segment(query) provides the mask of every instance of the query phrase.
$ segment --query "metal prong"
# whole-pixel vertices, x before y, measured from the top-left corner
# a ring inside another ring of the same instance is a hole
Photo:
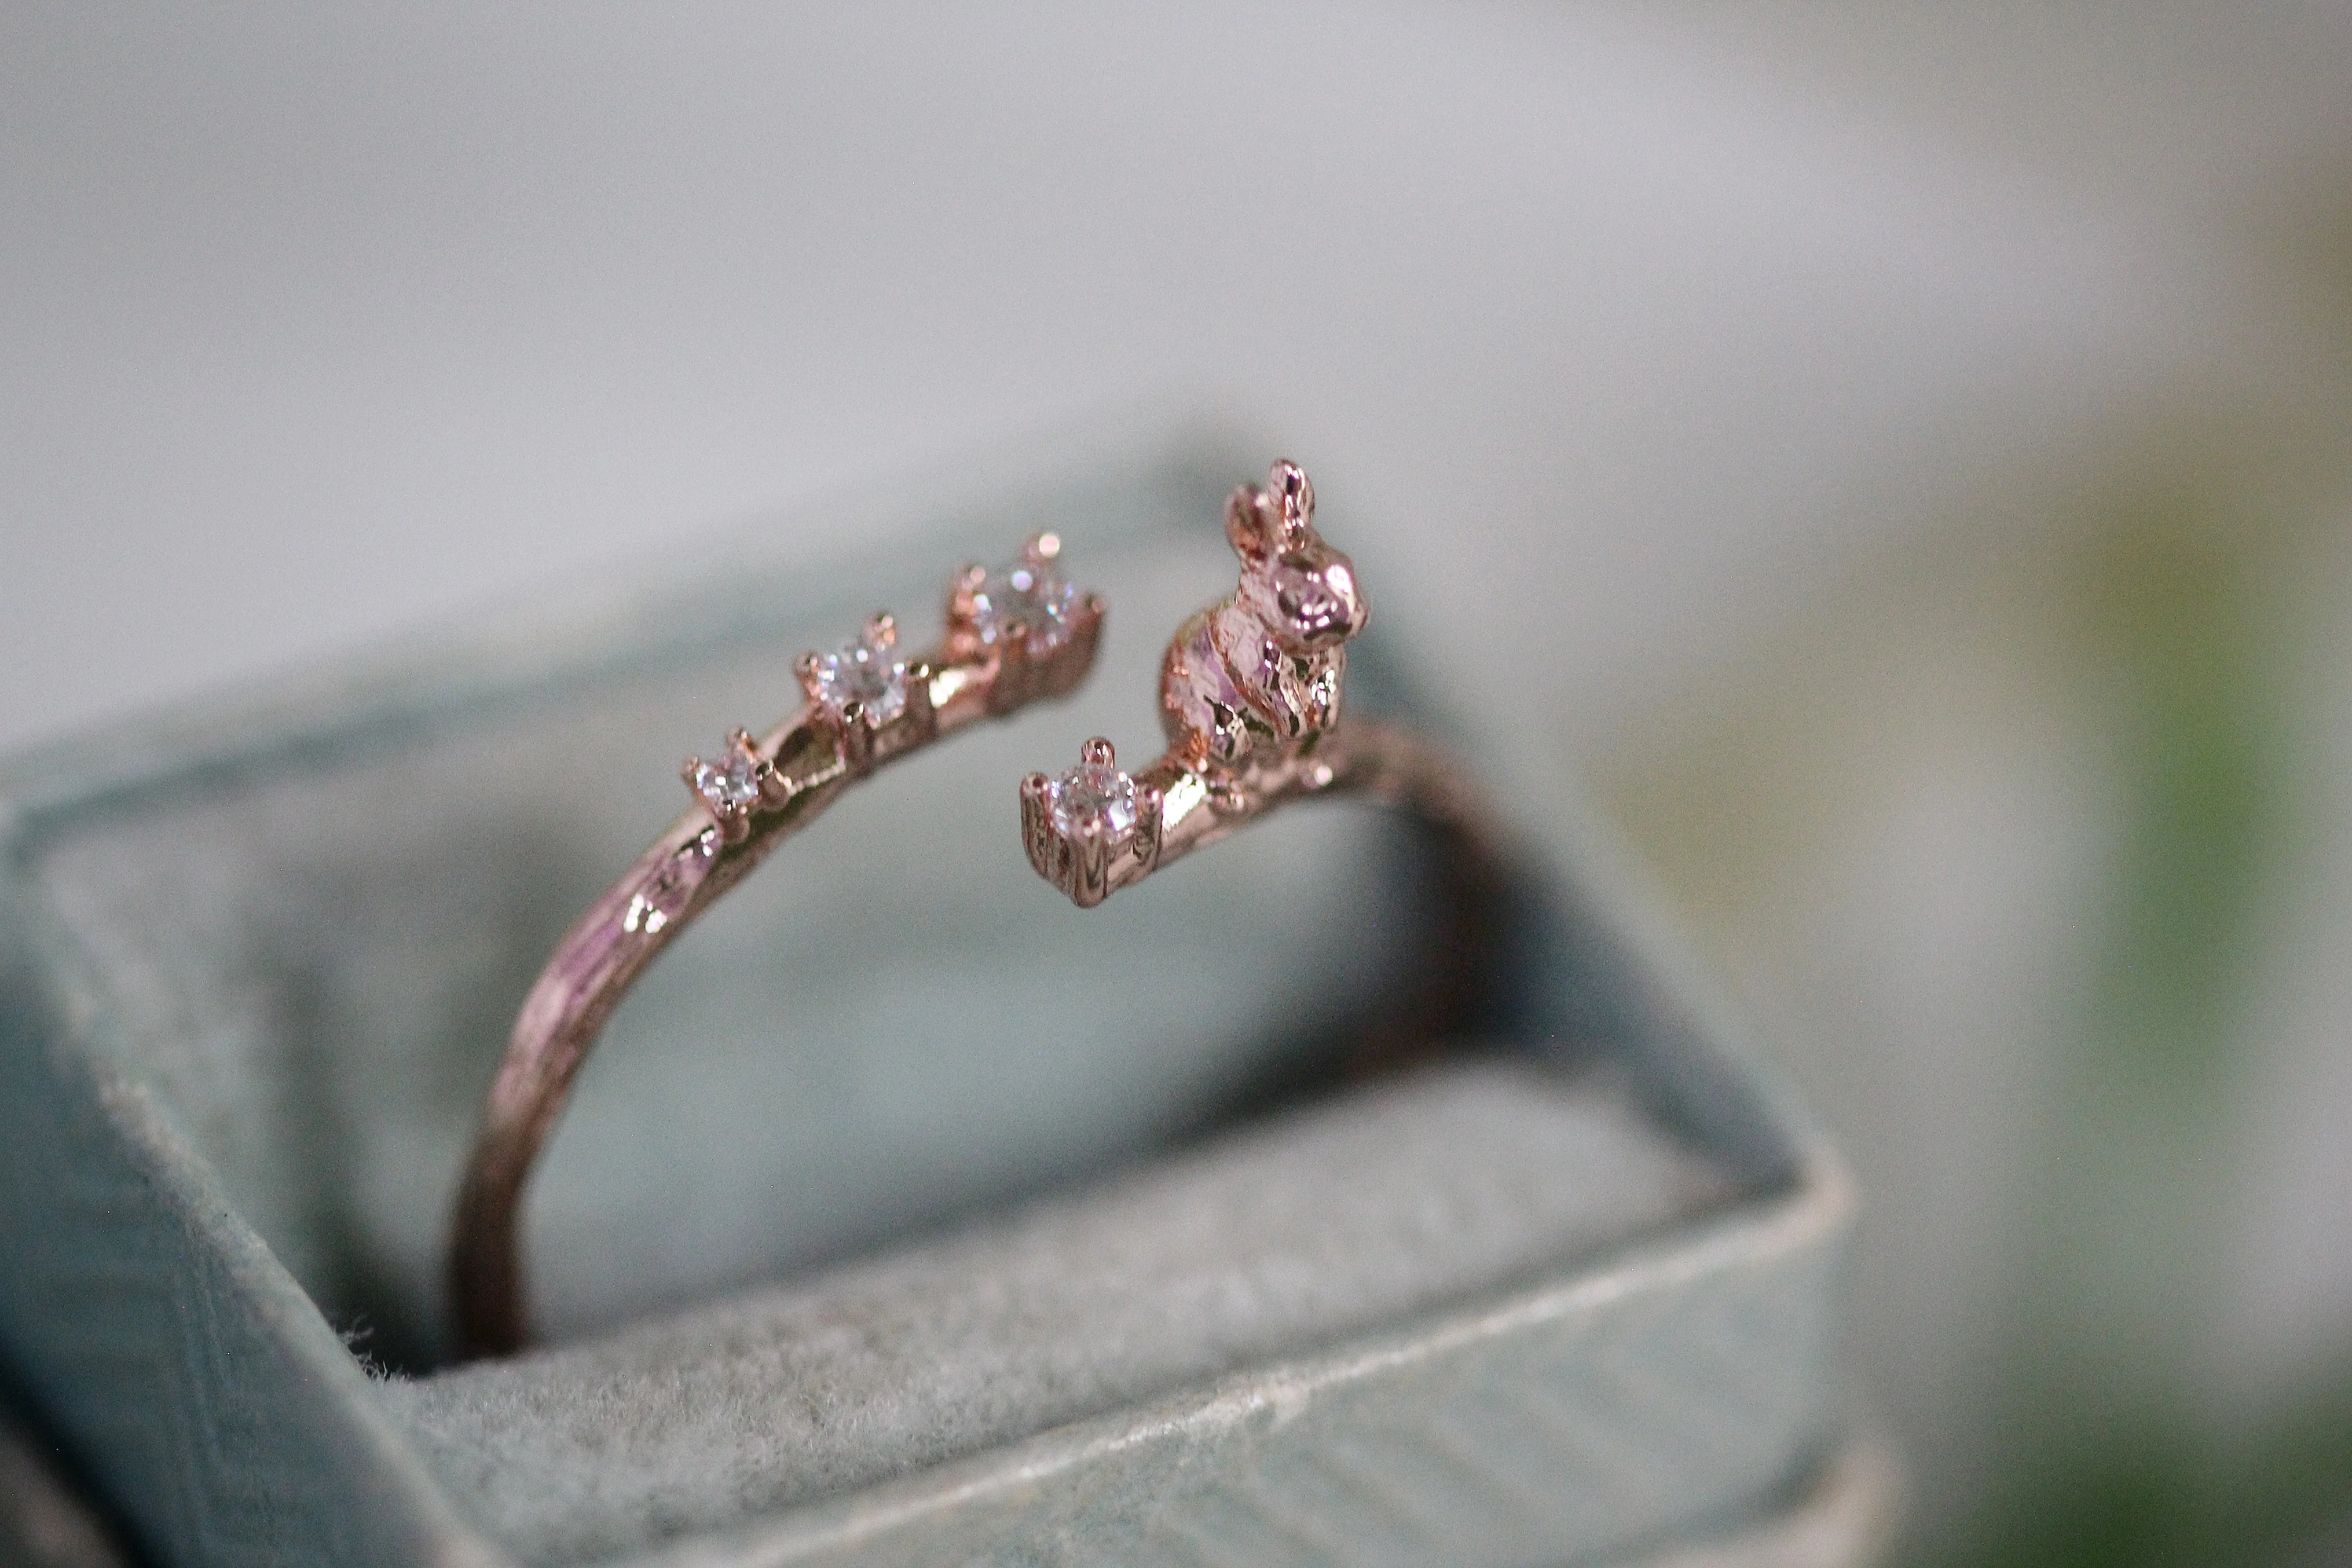
[[[932,699],[932,683],[938,670],[928,658],[908,661],[906,676],[906,707],[900,721],[901,732],[914,744],[926,742],[936,737],[938,731],[938,716]]]
[[[895,619],[887,611],[879,611],[868,618],[865,628],[871,639],[885,648],[895,648],[897,642],[897,628]]]
[[[1057,534],[1051,531],[1039,531],[1024,543],[1023,554],[1031,563],[1042,565],[1055,561],[1061,551],[1062,543]]]
[[[1066,696],[1084,680],[1092,665],[1104,621],[1105,606],[1100,595],[1089,593],[1081,598],[1071,619],[1068,641],[1043,661],[1035,695]]]
[[[1023,778],[1019,785],[1024,846],[1034,868],[1049,880],[1054,879],[1053,857],[1054,840],[1047,812],[1050,780],[1044,773],[1032,773]]]
[[[1039,670],[1032,662],[1029,626],[1025,622],[1014,621],[1004,628],[995,646],[998,650],[995,676],[988,689],[987,709],[998,717],[1011,714],[1037,695]]]
[[[871,766],[874,760],[875,726],[870,722],[865,703],[853,700],[843,704],[840,710],[840,740],[844,763],[852,775],[863,775]]]
[[[1094,907],[1108,896],[1108,872],[1110,848],[1108,839],[1099,817],[1089,816],[1080,824],[1077,835],[1067,842],[1071,867],[1071,883],[1066,890],[1081,908]]]
[[[988,570],[979,563],[968,563],[958,567],[950,576],[946,603],[946,616],[951,626],[969,626],[975,611],[975,598],[985,584]]]
[[[1156,786],[1139,784],[1137,791],[1137,825],[1132,842],[1139,868],[1136,874],[1139,878],[1156,868],[1161,838],[1164,799],[1163,792]]]
[[[812,649],[797,656],[793,662],[794,672],[808,700],[814,703],[819,701],[822,697],[817,676],[822,657]]]
[[[1116,753],[1112,742],[1104,737],[1097,736],[1087,740],[1080,747],[1080,759],[1083,763],[1104,766],[1116,766]]]

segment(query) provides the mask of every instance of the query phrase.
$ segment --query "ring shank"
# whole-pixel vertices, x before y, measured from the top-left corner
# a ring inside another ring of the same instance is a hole
[[[705,812],[689,811],[571,927],[527,994],[489,1091],[455,1208],[447,1275],[459,1352],[467,1356],[512,1353],[529,1340],[519,1231],[523,1194],[532,1170],[564,1107],[573,1079],[608,1020],[639,974],[691,921],[793,831],[814,818],[846,782],[837,776],[802,791],[741,844],[729,845]],[[805,714],[762,742],[762,751],[790,754],[794,738],[811,730]]]
[[[970,725],[1072,692],[1092,665],[1106,613],[1099,595],[1074,595],[1050,634],[1008,621],[996,635],[982,635],[971,596],[991,579],[983,568],[964,567],[948,594],[946,641],[904,665],[904,701],[887,721],[870,717],[858,703],[836,707],[824,697],[814,655],[804,655],[799,668],[806,700],[798,712],[756,741],[740,730],[729,737],[735,760],[758,781],[755,801],[703,803],[687,811],[568,931],[526,996],[490,1089],[457,1199],[446,1267],[457,1352],[463,1358],[515,1352],[530,1338],[520,1234],[523,1198],[533,1167],[562,1114],[573,1079],[612,1014],[640,973],[682,930],[860,777]],[[1060,545],[1049,535],[1037,535],[1023,550],[1030,567],[1045,575]],[[877,616],[864,635],[884,650],[896,647],[895,622]]]
[[[578,1070],[632,983],[690,921],[791,834],[812,820],[850,780],[845,771],[802,773],[802,784],[741,843],[729,844],[705,812],[689,811],[571,927],[527,995],[490,1091],[457,1202],[448,1279],[461,1355],[499,1355],[519,1351],[530,1339],[520,1232],[522,1200],[534,1166],[559,1120]],[[1314,754],[1214,808],[1205,807],[1170,825],[1155,865],[1205,845],[1287,802],[1325,795],[1363,795],[1403,810],[1434,837],[1439,882],[1430,953],[1410,992],[1382,1012],[1351,1056],[1351,1068],[1388,1066],[1462,1031],[1486,994],[1506,868],[1498,824],[1469,775],[1442,750],[1385,722],[1346,722],[1323,737]],[[761,754],[784,766],[807,747],[814,722],[806,711],[758,743]],[[949,700],[938,709],[943,727],[979,715]],[[1176,765],[1163,759],[1146,776]]]
[[[682,853],[694,854],[709,825],[698,813],[667,834],[571,928],[526,997],[490,1090],[456,1206],[449,1280],[461,1354],[510,1354],[528,1339],[518,1230],[522,1194],[536,1161],[561,1115],[573,1079],[608,1018],[636,977],[684,924],[667,921],[653,930],[631,929],[628,912]],[[676,842],[689,827],[696,830],[684,845]]]
[[[1359,1064],[1367,1067],[1389,1065],[1430,1045],[1465,1037],[1494,1004],[1512,872],[1507,832],[1485,790],[1450,752],[1390,724],[1370,721],[1340,725],[1343,755],[1335,766],[1335,784],[1407,812],[1433,842],[1433,928],[1416,995],[1358,1050]]]
[[[1389,721],[1349,719],[1319,737],[1312,750],[1237,780],[1209,783],[1175,751],[1135,775],[1171,805],[1154,855],[1118,882],[1138,880],[1172,860],[1223,837],[1266,813],[1297,801],[1342,795],[1367,797],[1404,814],[1427,837],[1433,882],[1425,952],[1404,994],[1385,999],[1351,1047],[1348,1066],[1356,1072],[1400,1066],[1436,1045],[1472,1033],[1493,994],[1510,871],[1506,826],[1475,778],[1449,751]]]

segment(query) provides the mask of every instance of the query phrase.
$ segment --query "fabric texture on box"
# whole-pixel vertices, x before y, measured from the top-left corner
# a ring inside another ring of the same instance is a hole
[[[950,1238],[575,1346],[384,1386],[383,1394],[467,1511],[527,1561],[552,1563],[598,1556],[919,1468],[1528,1276],[1702,1211],[1727,1195],[1721,1178],[1631,1113],[1622,1097],[1530,1065],[1491,1062],[1439,1068],[1291,1113],[1097,1187]]]

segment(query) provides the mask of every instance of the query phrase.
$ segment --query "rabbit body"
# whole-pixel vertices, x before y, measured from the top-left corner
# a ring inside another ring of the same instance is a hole
[[[1241,578],[1234,594],[1187,619],[1171,640],[1162,663],[1161,719],[1174,755],[1191,767],[1237,773],[1300,757],[1339,721],[1346,642],[1362,629],[1369,611],[1348,557],[1326,544],[1312,527],[1313,490],[1302,470],[1289,462],[1276,462],[1265,487],[1238,487],[1225,507],[1228,537],[1241,563]]]

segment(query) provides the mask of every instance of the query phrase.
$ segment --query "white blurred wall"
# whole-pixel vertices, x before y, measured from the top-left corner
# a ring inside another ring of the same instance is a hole
[[[2195,202],[1958,131],[1820,13],[1788,30],[1739,11],[1656,18],[1527,6],[787,7],[704,5],[543,11],[273,7],[199,16],[19,5],[0,16],[0,741],[79,726],[845,486],[1143,396],[1186,396],[1278,434],[1348,513],[1432,542],[1427,576],[1387,593],[1386,614],[1502,614],[1560,661],[1555,718],[1580,734],[1760,623],[1865,536],[1919,526],[1988,472],[2055,459],[2214,351],[2248,309]],[[1988,88],[2045,52],[1986,19],[1964,64]],[[2275,50],[2210,68],[2259,75],[2261,114],[2282,116],[2281,64],[2317,77],[2323,63]],[[2108,80],[2083,115],[2127,95]],[[2207,172],[2240,184],[2243,154]]]

